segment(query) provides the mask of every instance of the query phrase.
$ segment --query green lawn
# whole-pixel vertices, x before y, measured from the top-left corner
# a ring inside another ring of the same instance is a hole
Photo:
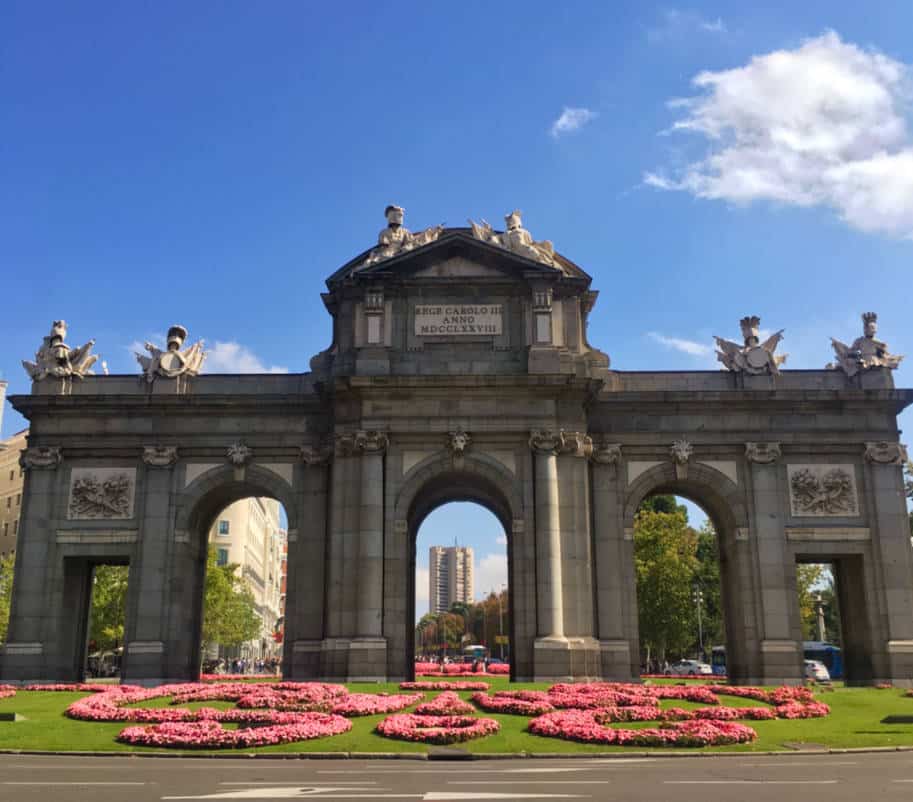
[[[834,691],[820,694],[819,698],[831,706],[831,715],[823,719],[744,722],[758,731],[758,740],[752,744],[688,751],[761,751],[786,749],[785,742],[811,743],[835,748],[913,746],[913,698],[907,698],[898,689],[843,688],[838,686]],[[150,752],[159,750],[121,745],[115,739],[125,723],[92,723],[68,719],[63,714],[64,709],[82,694],[20,691],[15,697],[0,700],[0,712],[15,712],[25,716],[26,721],[0,722],[0,749],[72,751]],[[670,750],[645,750],[640,747],[612,747],[589,745],[531,735],[525,731],[529,717],[483,713],[501,722],[501,731],[496,735],[458,745],[462,749],[475,753],[592,753],[645,751],[666,752]],[[372,732],[383,716],[354,717],[351,732],[329,738],[242,751],[269,753],[350,752],[425,753],[428,746],[384,738]],[[548,684],[524,683],[510,684],[506,678],[489,679],[492,690],[511,689],[545,689]],[[349,684],[350,690],[360,692],[397,691],[397,684]],[[754,706],[757,702],[724,696],[722,702],[730,706]],[[670,700],[662,702],[663,706],[693,707],[698,705]],[[142,705],[148,707],[163,706],[164,700],[153,700]],[[230,703],[207,703],[208,706],[230,707]],[[653,726],[648,723],[617,726]],[[460,692],[461,697],[468,699],[470,692]],[[437,694],[426,692],[426,699]]]

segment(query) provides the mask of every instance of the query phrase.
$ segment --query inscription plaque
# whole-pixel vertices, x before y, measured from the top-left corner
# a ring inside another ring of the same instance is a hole
[[[502,324],[503,312],[501,304],[456,304],[452,305],[443,304],[439,305],[417,305],[414,309],[414,335],[419,336],[485,336],[502,334]]]

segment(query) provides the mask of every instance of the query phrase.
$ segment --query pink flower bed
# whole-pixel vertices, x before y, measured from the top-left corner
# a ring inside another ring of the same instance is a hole
[[[77,692],[100,693],[109,691],[113,687],[122,687],[109,685],[82,683],[49,683],[45,684],[31,684],[24,686],[23,690],[34,691]]]
[[[534,734],[588,743],[643,746],[679,746],[696,747],[750,742],[757,737],[755,731],[747,726],[732,722],[697,720],[663,724],[660,728],[639,729],[635,730],[605,727],[599,720],[600,712],[591,710],[561,710],[543,715],[530,722],[528,730]]]
[[[378,724],[376,729],[379,734],[391,738],[437,744],[450,744],[490,735],[499,731],[500,727],[499,723],[493,719],[468,716],[433,716],[410,714],[396,714],[388,717]]]
[[[494,675],[509,675],[510,671],[510,668],[509,664],[490,664],[487,669],[487,673]]]
[[[266,726],[244,727],[234,730],[226,730],[219,721],[211,718],[190,722],[167,722],[148,727],[137,726],[125,728],[118,736],[118,741],[136,745],[191,749],[198,748],[253,747],[279,744],[330,736],[348,731],[352,726],[351,722],[338,715],[310,712],[306,713],[277,713],[272,716],[272,724]]]
[[[537,715],[554,710],[554,706],[548,701],[548,696],[545,692],[525,691],[501,691],[492,696],[485,693],[474,693],[471,697],[472,702],[485,711],[521,715]]]
[[[332,705],[331,712],[346,716],[376,715],[401,710],[414,704],[424,698],[423,693],[403,694],[364,694],[358,693],[348,695]]]
[[[480,681],[419,681],[417,682],[401,682],[399,686],[400,690],[435,691],[433,690],[476,691],[484,691],[489,689],[489,683]]]
[[[476,711],[470,704],[464,701],[454,691],[445,691],[432,700],[421,704],[417,706],[415,713],[421,715],[432,715],[436,716],[447,715],[451,716],[472,714]]]
[[[11,685],[0,685],[0,699],[11,697],[16,695],[16,687]]]
[[[478,662],[478,668],[475,672],[471,663],[450,663],[442,666],[438,663],[428,662],[415,662],[415,676],[432,676],[473,675],[510,675],[510,664],[490,664],[486,670],[484,663]]]
[[[276,674],[208,674],[204,673],[200,675],[200,682],[208,683],[209,682],[233,682],[245,680],[276,680]]]

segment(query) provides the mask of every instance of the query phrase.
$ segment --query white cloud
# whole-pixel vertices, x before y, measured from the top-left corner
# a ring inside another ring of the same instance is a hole
[[[496,537],[496,544],[504,546],[507,546],[508,543],[506,533],[505,535],[503,532]]]
[[[273,365],[268,367],[248,348],[234,341],[225,342],[217,341],[214,346],[206,349],[207,357],[203,367],[203,372],[208,373],[289,373],[287,367]]]
[[[415,579],[415,605],[417,618],[428,612],[429,592],[429,570],[426,568],[417,568]]]
[[[552,124],[550,128],[550,135],[556,139],[562,135],[576,131],[597,117],[598,113],[585,108],[578,108],[564,107],[562,113]]]
[[[647,335],[650,339],[664,346],[693,356],[707,356],[713,352],[713,348],[709,345],[685,339],[665,336],[657,332],[650,331]]]
[[[672,8],[663,11],[657,24],[651,26],[646,29],[647,40],[652,44],[658,44],[677,39],[682,39],[694,33],[703,33],[726,34],[728,30],[722,18],[718,17],[714,20],[706,20],[693,11],[685,11]]]
[[[805,207],[822,206],[833,208],[847,224],[864,231],[913,238],[913,141],[906,122],[911,96],[911,72],[909,66],[876,52],[842,41],[836,33],[830,31],[791,50],[781,50],[754,57],[743,67],[718,72],[702,71],[691,82],[702,94],[669,102],[684,115],[673,124],[671,131],[697,134],[710,149],[703,157],[679,169],[651,171],[644,175],[645,184],[661,189],[686,191],[697,197],[743,204],[764,200]]]
[[[501,585],[507,583],[507,559],[504,553],[488,554],[481,558],[475,567],[474,578],[474,587],[476,599],[485,599],[493,588],[496,592]]]

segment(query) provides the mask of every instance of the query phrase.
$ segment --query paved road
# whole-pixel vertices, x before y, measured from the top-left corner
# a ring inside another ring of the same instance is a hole
[[[657,758],[518,760],[445,762],[334,760],[244,760],[60,757],[0,755],[0,801],[61,800],[68,802],[159,802],[163,800],[379,800],[390,799],[447,802],[462,800],[622,800],[626,802],[725,802],[783,802],[787,800],[845,802],[908,800],[913,798],[913,753],[883,753],[879,754]]]

